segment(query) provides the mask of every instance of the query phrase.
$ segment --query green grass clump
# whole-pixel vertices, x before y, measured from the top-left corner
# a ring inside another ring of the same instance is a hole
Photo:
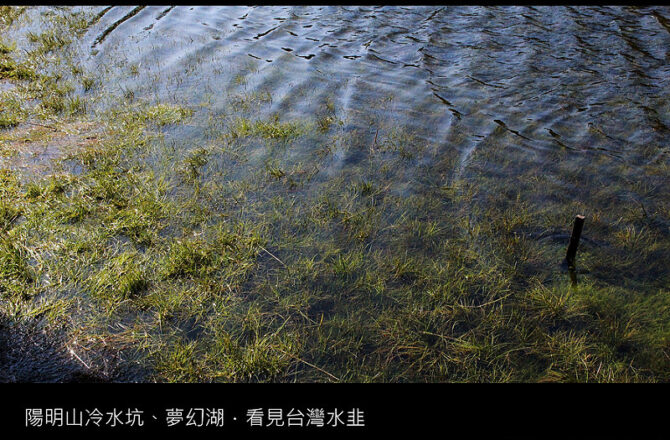
[[[209,152],[203,148],[196,148],[186,157],[180,170],[179,170],[187,182],[196,182],[200,176],[200,169],[208,163],[208,158]]]
[[[21,215],[21,209],[4,201],[0,201],[0,232],[5,232],[10,229],[15,220]]]
[[[252,121],[246,118],[238,118],[231,123],[229,133],[232,138],[236,138],[252,136],[256,136],[267,139],[275,139],[284,141],[298,136],[304,132],[305,128],[299,122],[280,122],[278,116],[275,116],[269,120],[260,120]]]
[[[19,6],[8,6],[4,5],[0,7],[0,25],[7,27],[11,26],[14,21],[25,11],[25,7]]]
[[[216,257],[213,250],[210,245],[204,242],[195,240],[177,240],[172,245],[168,254],[164,259],[161,265],[161,274],[167,278],[190,276],[206,276],[212,274],[217,268],[215,263]]]
[[[0,129],[4,129],[16,126],[22,121],[17,115],[13,114],[9,114],[4,112],[0,112]]]
[[[213,381],[242,382],[269,382],[275,380],[293,361],[289,353],[290,348],[280,341],[275,336],[254,338],[244,344],[240,344],[239,340],[229,334],[218,331],[209,344],[199,344],[194,341],[188,342],[178,341],[166,350],[156,354],[155,359],[156,369],[160,372],[157,380],[171,382]]]
[[[14,237],[2,236],[0,239],[0,291],[3,299],[13,296],[24,294],[27,290],[27,284],[33,282],[35,276],[28,263],[28,257],[26,252],[20,243],[16,243]]]
[[[6,55],[15,50],[15,44],[13,44],[9,45],[1,41],[0,42],[0,55]]]
[[[12,47],[3,45],[0,48],[0,74],[0,79],[30,80],[36,78],[35,70],[31,65],[26,62],[16,62],[10,55],[13,49]]]
[[[71,43],[71,41],[67,36],[55,29],[50,29],[39,34],[36,34],[32,32],[28,32],[27,37],[30,42],[37,44],[36,53],[40,55],[49,53],[61,49]]]
[[[22,212],[20,200],[21,184],[15,173],[3,168],[0,172],[0,234],[7,233],[11,228]]]
[[[82,77],[82,86],[84,90],[85,91],[89,91],[93,89],[95,87],[96,83],[95,79],[90,77],[84,76],[86,77]]]
[[[5,129],[13,127],[17,125],[23,121],[25,117],[25,112],[22,107],[20,100],[16,95],[9,92],[0,92],[0,102],[2,102],[3,106],[0,110],[0,129]]]
[[[148,285],[147,277],[143,272],[143,265],[139,262],[140,256],[135,252],[125,252],[113,258],[95,275],[91,277],[91,292],[95,297],[108,298],[114,300],[123,300],[132,298],[142,292]]]
[[[150,122],[160,126],[180,123],[192,115],[192,110],[181,106],[162,104],[156,104],[158,105],[151,106],[144,110],[139,111],[136,115],[137,119],[144,122]]]

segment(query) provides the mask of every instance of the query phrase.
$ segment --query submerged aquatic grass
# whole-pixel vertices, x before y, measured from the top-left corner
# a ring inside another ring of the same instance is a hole
[[[670,257],[670,199],[662,184],[667,174],[667,159],[639,167],[607,168],[609,185],[599,184],[602,162],[616,159],[556,152],[555,160],[541,161],[533,154],[509,156],[509,150],[518,147],[499,123],[499,136],[484,141],[461,162],[396,120],[380,121],[372,105],[369,117],[345,122],[330,97],[323,98],[322,112],[304,118],[278,116],[270,91],[233,98],[224,115],[173,100],[162,101],[106,89],[104,73],[73,70],[67,52],[90,20],[64,10],[46,32],[0,46],[2,80],[14,88],[2,93],[0,199],[0,324],[59,336],[67,347],[79,347],[77,362],[91,375],[107,381],[354,381],[358,382],[515,381],[669,381],[670,303],[667,262]],[[587,214],[585,238],[578,253],[577,285],[560,267],[574,213]],[[2,26],[19,26],[24,13],[1,7]],[[34,165],[54,142],[63,145],[45,160],[53,167],[44,173]],[[177,141],[190,130],[203,130],[208,136],[187,138],[188,149]],[[22,44],[31,49],[26,59],[12,58]],[[102,109],[91,100],[96,93],[111,102]],[[564,184],[581,182],[579,198]],[[124,70],[141,77],[143,71],[131,64]],[[252,79],[230,79],[236,88]],[[32,74],[17,73],[26,65]]]

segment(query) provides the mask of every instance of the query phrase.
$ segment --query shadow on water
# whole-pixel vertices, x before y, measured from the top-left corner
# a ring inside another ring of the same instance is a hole
[[[47,336],[37,331],[24,328],[10,328],[0,324],[0,382],[104,382],[108,380],[98,374],[90,374],[84,366],[76,362],[73,358],[63,351],[63,342],[51,335]]]
[[[141,380],[137,372],[132,373],[118,369],[112,356],[108,356],[103,362],[102,368],[94,368],[85,361],[65,344],[63,335],[52,332],[46,333],[36,328],[23,325],[10,325],[6,323],[0,322],[0,383],[19,383],[32,382],[42,383],[57,382],[61,383],[76,382],[93,383],[129,381]]]

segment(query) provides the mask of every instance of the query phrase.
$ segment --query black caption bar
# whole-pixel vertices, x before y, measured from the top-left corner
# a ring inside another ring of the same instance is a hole
[[[125,434],[154,432],[234,434],[242,433],[337,436],[380,434],[412,435],[439,431],[448,438],[460,438],[464,432],[471,438],[666,438],[665,419],[669,410],[665,398],[668,385],[536,385],[362,384],[0,384],[1,403],[0,420],[2,426],[13,431],[33,434],[63,432],[90,435],[100,432]]]

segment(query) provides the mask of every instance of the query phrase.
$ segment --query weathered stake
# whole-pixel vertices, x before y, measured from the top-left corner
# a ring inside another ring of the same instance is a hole
[[[566,261],[569,268],[574,269],[575,267],[575,258],[578,246],[582,231],[585,218],[583,215],[578,215],[575,217],[573,229],[569,244],[567,250],[566,257]]]

